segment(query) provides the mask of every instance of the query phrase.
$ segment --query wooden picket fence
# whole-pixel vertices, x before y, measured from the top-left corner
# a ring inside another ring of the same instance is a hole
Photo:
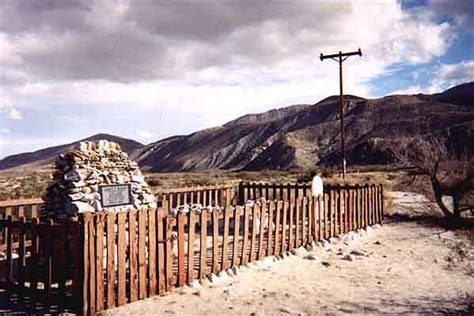
[[[278,256],[297,247],[381,222],[383,218],[383,191],[381,186],[367,185],[359,187],[342,187],[318,197],[300,197],[283,201],[272,200],[259,204],[241,206],[237,205],[227,205],[220,211],[179,213],[176,218],[167,215],[167,204],[157,210],[113,213],[84,214],[81,220],[84,224],[84,276],[83,313],[93,313],[166,292],[174,288],[222,271],[273,255]]]
[[[82,251],[80,243],[81,228],[78,223],[43,223],[34,218],[30,221],[25,221],[25,216],[15,220],[11,215],[6,219],[0,220],[0,227],[7,238],[2,252],[5,256],[0,261],[0,284],[7,292],[19,290],[22,295],[45,303],[45,308],[51,305],[55,305],[65,311],[77,310],[80,306],[77,305],[77,298],[82,285]]]
[[[215,205],[221,206],[230,205],[238,203],[238,192],[239,186],[232,184],[226,184],[224,185],[198,186],[166,189],[160,189],[157,193],[158,201],[167,201],[167,205],[171,208],[175,208],[179,205],[188,204],[200,204],[204,206]]]
[[[270,256],[279,256],[295,248],[381,222],[383,218],[383,189],[381,185],[341,186],[331,188],[323,196],[312,197],[296,185],[267,185],[241,185],[231,190],[227,188],[213,189],[212,201],[207,194],[207,203],[224,206],[213,211],[179,213],[176,218],[169,215],[170,205],[183,191],[168,192],[156,210],[89,213],[81,214],[78,223],[38,223],[36,219],[28,221],[9,218],[0,221],[0,227],[6,231],[6,260],[0,262],[5,288],[27,288],[41,293],[41,297],[49,304],[51,300],[76,302],[75,311],[89,315],[149,297],[164,294],[174,288],[222,271]],[[198,204],[203,192],[200,188],[196,191],[185,190],[187,195],[186,200]],[[245,203],[260,197],[265,197],[262,203]],[[182,194],[179,202],[185,201]],[[287,196],[278,195],[279,191]]]

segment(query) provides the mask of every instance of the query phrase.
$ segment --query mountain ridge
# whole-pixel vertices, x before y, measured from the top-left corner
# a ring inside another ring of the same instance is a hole
[[[338,96],[330,96],[314,104],[297,104],[260,113],[246,114],[217,127],[197,131],[187,135],[176,135],[145,145],[132,140],[118,137],[117,139],[129,145],[122,146],[145,171],[154,172],[198,171],[217,169],[234,170],[262,170],[266,169],[293,170],[311,169],[319,165],[331,166],[339,164],[341,152],[340,147],[340,112]],[[368,99],[351,95],[345,95],[346,105],[346,118],[347,159],[349,165],[380,164],[391,163],[389,148],[401,138],[437,133],[442,133],[455,151],[473,151],[474,145],[474,106],[474,81],[456,86],[437,94],[391,95],[374,99]],[[0,170],[20,166],[40,166],[51,162],[58,153],[77,142],[51,147],[36,152],[13,155],[0,160]],[[98,134],[85,139],[89,140],[97,136],[114,141],[114,135]]]

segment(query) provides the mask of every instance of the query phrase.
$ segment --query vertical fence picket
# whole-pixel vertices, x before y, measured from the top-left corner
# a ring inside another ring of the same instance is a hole
[[[147,280],[146,273],[146,214],[146,210],[139,210],[138,213],[138,298],[141,300],[147,297],[147,293],[146,288],[147,290],[146,281]]]
[[[342,203],[340,191],[339,189],[336,189],[334,193],[335,193],[334,198],[335,196],[334,205],[334,236],[338,236],[340,234],[341,226],[341,222],[342,216],[341,218],[342,211],[341,213]]]
[[[289,251],[293,250],[294,240],[293,236],[294,228],[293,230],[294,224],[294,211],[296,203],[296,201],[289,198],[288,201],[288,218],[289,216],[288,223],[288,240],[287,242],[285,241],[287,244],[286,250]],[[291,194],[291,190],[289,188],[288,193],[289,196]]]
[[[165,217],[165,224],[164,222],[166,233],[166,257],[165,261],[166,265],[165,271],[166,273],[165,280],[166,278],[166,290],[169,291],[173,288],[173,251],[172,247],[173,231],[173,223],[169,215]]]
[[[244,227],[243,234],[242,253],[242,257],[241,264],[245,266],[248,262],[247,249],[249,230],[249,219],[250,207],[246,204],[244,207]]]
[[[322,196],[320,195],[318,195],[316,199],[317,208],[318,224],[318,230],[317,235],[318,237],[318,241],[320,241],[324,238],[323,235],[323,213]]]
[[[123,212],[118,212],[117,217],[118,228],[117,253],[117,259],[118,277],[117,281],[118,287],[118,306],[124,305],[126,302],[126,256],[127,248],[126,244],[125,217],[126,214]]]
[[[282,234],[281,241],[281,253],[284,254],[289,248],[289,241],[287,241],[287,234],[288,216],[288,212],[291,212],[291,201],[287,200],[288,201],[283,201],[282,210],[282,229],[281,236]]]
[[[96,277],[96,291],[97,311],[102,311],[104,308],[104,269],[103,265],[104,251],[104,214],[98,214],[94,216],[96,228],[95,241],[96,245],[96,259],[95,257],[96,272],[97,276]]]
[[[12,215],[8,215],[7,218],[7,223],[5,227],[6,241],[6,251],[7,255],[6,260],[6,273],[5,280],[7,287],[11,287],[13,284],[13,232]]]
[[[323,210],[324,230],[324,234],[323,238],[327,240],[330,236],[330,231],[331,227],[330,222],[331,222],[330,213],[331,195],[327,193],[324,193],[324,201]]]
[[[94,315],[96,312],[96,281],[95,283],[96,276],[95,255],[95,242],[94,237],[96,234],[96,230],[94,221],[93,216],[89,222],[89,263],[90,267],[89,276],[90,279],[89,284],[89,291],[90,305],[89,310],[91,315]],[[47,279],[45,289],[48,283]]]
[[[255,261],[256,253],[255,254],[256,244],[257,224],[257,217],[258,209],[256,204],[254,204],[252,208],[252,231],[251,235],[250,252],[250,262],[251,262]]]
[[[310,234],[310,230],[311,222],[309,221],[310,217],[309,206],[308,198],[305,196],[302,200],[302,218],[301,223],[302,229],[302,245],[304,245],[308,242]],[[304,191],[306,195],[306,188]]]
[[[90,301],[89,288],[90,280],[89,275],[90,271],[89,260],[89,239],[91,238],[90,231],[90,227],[91,213],[84,213],[81,218],[82,230],[82,247],[83,258],[82,267],[83,270],[81,274],[83,283],[82,286],[82,311],[83,315],[89,315],[89,307]],[[38,235],[39,231],[38,230],[39,226],[36,226],[36,234]],[[36,290],[36,284],[35,287]]]
[[[273,204],[275,207],[275,216],[274,237],[274,246],[273,250],[271,254],[276,256],[280,254],[280,231],[281,219],[282,205],[282,201],[275,201],[274,199]]]
[[[224,210],[224,214],[223,215],[224,219],[223,232],[222,253],[221,262],[221,271],[225,271],[226,270],[228,266],[227,262],[228,262],[229,237],[229,219],[232,211],[230,206],[226,206]]]
[[[195,228],[195,215],[197,215],[193,212],[189,212],[191,213],[188,213],[188,247],[187,252],[188,258],[187,256],[188,261],[187,280],[188,284],[192,284],[191,283],[194,279],[194,250]]]
[[[328,231],[328,235],[327,237],[329,238],[333,236],[333,208],[334,210],[333,204],[334,200],[333,195],[334,197],[334,191],[330,189],[328,197],[327,212],[327,219]]]
[[[148,211],[148,261],[148,282],[149,296],[157,295],[157,261],[156,254],[157,256],[156,231],[156,210],[152,209]]]
[[[218,272],[218,260],[219,234],[219,223],[218,212],[213,210],[212,215],[212,232],[213,230],[212,245],[213,249],[212,254],[212,273],[217,274]]]
[[[166,265],[165,267],[166,257],[166,245],[172,242],[167,240],[166,231],[164,220],[165,212],[163,208],[158,208],[156,213],[157,219],[156,218],[157,230],[157,246],[158,268],[158,293],[163,294],[166,290],[166,275],[165,271]]]
[[[185,232],[186,214],[180,212],[177,217],[178,233],[178,273],[177,286],[184,286],[186,278],[185,273]]]
[[[111,308],[115,307],[115,214],[112,212],[108,212],[107,215],[107,250],[107,305],[106,303],[107,308]]]
[[[369,190],[369,186],[370,185],[366,184],[365,189],[365,203],[366,219],[366,223],[365,228],[370,225],[370,210],[369,212],[370,206]]]
[[[301,214],[302,199],[298,196],[299,197],[295,197],[296,202],[295,205],[295,227],[294,231],[295,235],[294,243],[294,247],[297,248],[300,246],[300,236],[301,238],[300,231],[300,221],[301,217],[300,212]]]
[[[19,284],[22,288],[24,285],[25,280],[26,258],[26,234],[25,217],[20,217],[19,219],[18,234],[19,241],[18,256],[19,254],[18,262]]]
[[[307,241],[308,243],[312,243],[315,239],[315,233],[316,229],[315,218],[316,220],[315,213],[315,207],[314,203],[315,199],[310,194],[307,199],[308,203],[308,228],[307,226],[308,233],[308,237]]]
[[[372,192],[371,196],[372,202],[372,212],[373,224],[376,224],[377,222],[377,209],[376,190],[376,185],[372,185]]]
[[[203,279],[206,274],[206,269],[207,247],[207,211],[203,209],[200,215],[200,229],[201,227],[200,234],[200,262],[199,275],[199,279]]]
[[[274,217],[274,213],[275,205],[274,201],[270,201],[267,205],[268,205],[268,220],[266,221],[268,226],[267,233],[267,250],[266,255],[269,256],[273,254],[273,237]],[[267,189],[267,194],[269,194],[268,191]],[[268,185],[267,188],[268,190]]]
[[[376,194],[375,192],[376,198],[376,223],[380,223],[381,221],[380,211],[381,207],[380,192],[380,185],[376,185]]]
[[[138,297],[138,278],[137,261],[138,255],[136,237],[137,233],[136,226],[136,211],[132,210],[128,210],[129,219],[128,217],[129,247],[129,288],[130,302],[136,301]]]
[[[233,238],[233,246],[232,263],[232,267],[234,267],[238,266],[239,262],[239,254],[238,250],[239,248],[239,234],[240,228],[241,212],[242,208],[240,206],[236,206],[234,210],[234,217]]]
[[[258,233],[259,235],[258,258],[258,260],[262,260],[264,256],[264,236],[266,211],[267,211],[266,203],[262,202],[264,203],[261,203],[259,213],[260,211],[259,231]]]

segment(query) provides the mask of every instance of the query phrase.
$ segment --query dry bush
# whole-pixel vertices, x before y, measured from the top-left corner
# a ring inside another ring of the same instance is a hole
[[[431,193],[444,215],[448,218],[458,220],[461,216],[462,212],[473,209],[474,205],[474,158],[466,155],[455,155],[448,152],[444,138],[437,136],[431,136],[423,138],[421,137],[401,140],[400,143],[392,152],[402,169],[408,170],[412,176],[412,180],[415,182],[417,177],[422,177],[428,180],[431,186]],[[445,197],[450,197],[453,203],[447,203]]]

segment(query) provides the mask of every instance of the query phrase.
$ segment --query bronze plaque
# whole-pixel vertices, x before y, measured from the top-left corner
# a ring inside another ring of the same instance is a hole
[[[99,187],[99,192],[101,196],[101,202],[103,207],[111,207],[116,206],[127,205],[132,204],[131,188],[131,184],[121,184],[119,185],[105,185]]]

